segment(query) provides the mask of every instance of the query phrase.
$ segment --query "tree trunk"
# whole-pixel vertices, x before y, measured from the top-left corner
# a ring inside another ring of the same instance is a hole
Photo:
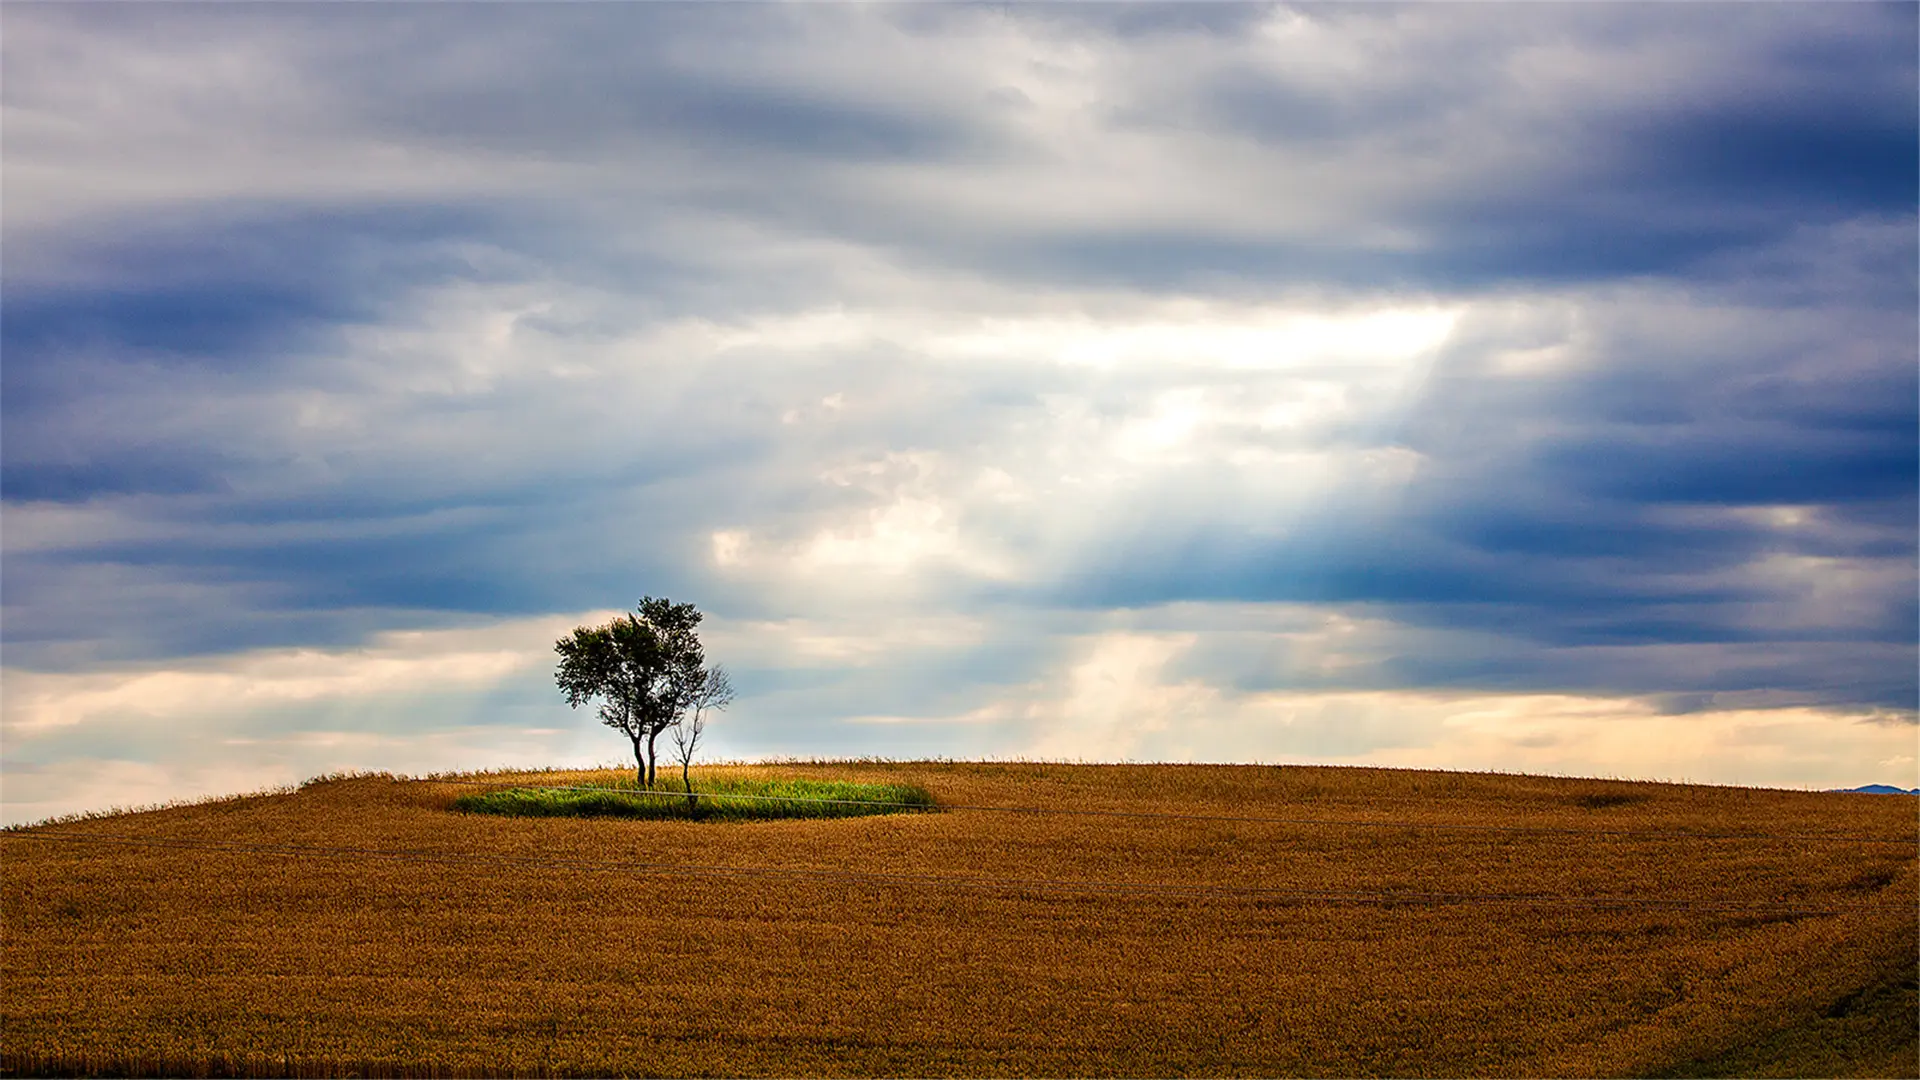
[[[646,786],[651,788],[655,782],[657,755],[655,744],[661,729],[656,727],[649,734],[647,747],[648,753]]]
[[[646,762],[641,741],[637,736],[632,739],[633,752],[636,758],[637,767],[636,784],[642,787],[646,786]]]
[[[695,809],[697,800],[692,791],[690,779],[690,768],[691,752],[689,751],[683,758],[683,782],[687,795],[689,813]]]

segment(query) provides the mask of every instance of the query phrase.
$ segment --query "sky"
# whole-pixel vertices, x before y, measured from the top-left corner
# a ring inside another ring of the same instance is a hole
[[[740,695],[708,733],[713,760],[793,756],[1366,764],[1810,788],[1917,784],[1916,460],[1920,460],[1919,6],[1858,3],[1244,6],[1228,4],[12,4],[0,9],[0,806],[7,821],[290,784],[331,770],[423,771],[622,761],[629,748],[554,689],[554,640],[659,595],[699,606],[709,657],[730,669]]]

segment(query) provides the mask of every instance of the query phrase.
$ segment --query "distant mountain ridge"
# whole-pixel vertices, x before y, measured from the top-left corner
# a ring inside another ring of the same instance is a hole
[[[1851,789],[1829,789],[1833,791],[1843,793],[1896,794],[1907,795],[1920,795],[1920,788],[1910,790],[1883,784],[1871,784]]]

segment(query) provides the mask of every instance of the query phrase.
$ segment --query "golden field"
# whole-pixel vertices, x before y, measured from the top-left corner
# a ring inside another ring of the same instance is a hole
[[[331,1075],[1673,1075],[1920,1075],[1916,1004],[1916,799],[1477,774],[1310,767],[819,762],[703,770],[707,776],[782,776],[922,784],[945,805],[1195,815],[1187,818],[962,810],[843,819],[733,823],[494,817],[450,812],[464,785],[365,777],[317,782],[294,791],[0,833],[0,1067],[9,1072]],[[604,782],[614,772],[488,776],[544,783]]]

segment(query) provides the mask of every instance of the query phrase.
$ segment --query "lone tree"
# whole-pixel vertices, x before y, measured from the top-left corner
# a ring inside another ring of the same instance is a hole
[[[690,808],[695,804],[690,781],[690,765],[704,732],[707,713],[726,709],[733,699],[733,690],[730,677],[723,667],[716,665],[707,669],[691,703],[691,712],[671,729],[677,757],[683,768],[683,781]]]
[[[637,611],[598,627],[580,627],[554,645],[560,659],[555,681],[571,708],[598,699],[600,721],[627,737],[635,754],[638,783],[649,788],[655,781],[656,742],[661,732],[680,723],[688,709],[697,707],[712,679],[696,629],[703,616],[694,606],[648,596],[639,601]]]

